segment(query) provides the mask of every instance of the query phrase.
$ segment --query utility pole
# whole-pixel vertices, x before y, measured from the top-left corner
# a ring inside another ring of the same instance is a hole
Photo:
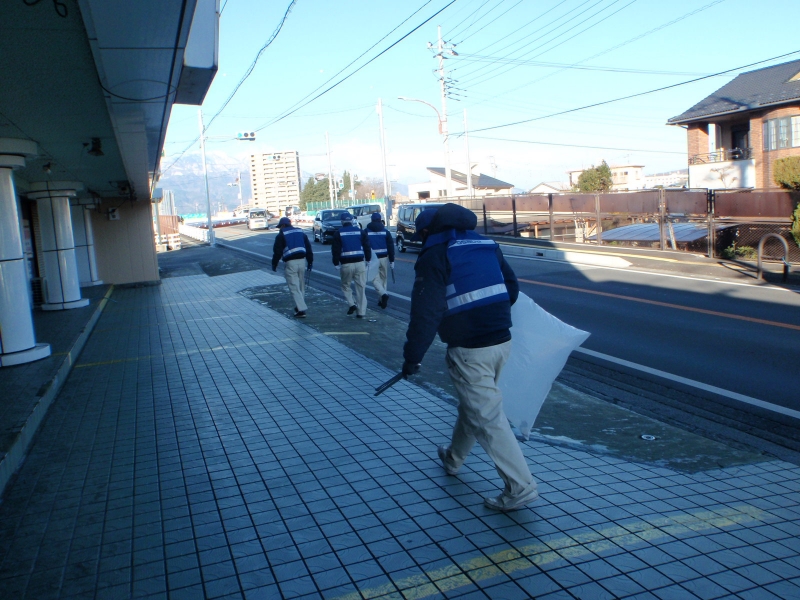
[[[334,203],[334,198],[333,175],[332,166],[330,153],[329,138],[327,130],[326,133],[326,146],[329,165],[329,193],[331,205],[330,207],[331,209],[335,208]]]
[[[202,114],[202,108],[198,108],[198,112],[200,135],[200,141],[204,179],[205,193],[206,197],[207,213],[208,239],[211,246],[215,246],[215,239],[211,214],[210,196],[209,191],[208,177],[205,147],[205,132]]]
[[[383,183],[384,191],[385,216],[388,222],[389,203],[390,191],[390,184],[387,173],[386,152],[385,134],[383,122],[382,99],[379,97],[378,102],[377,110],[379,117],[380,135],[382,154]]]
[[[452,177],[450,165],[449,138],[447,115],[446,96],[447,92],[444,62],[445,58],[444,54],[446,50],[450,55],[456,55],[451,46],[446,46],[443,41],[441,31],[441,26],[438,26],[438,33],[437,56],[439,60],[439,67],[438,71],[440,80],[440,84],[442,108],[441,120],[442,134],[444,136],[445,154],[445,173],[448,197],[453,195]]]
[[[468,133],[467,118],[467,111],[468,110],[464,109],[464,130],[466,154],[467,166],[466,174],[467,182],[467,187],[468,195],[471,199],[474,196],[473,191],[472,177],[470,156],[469,149]]]

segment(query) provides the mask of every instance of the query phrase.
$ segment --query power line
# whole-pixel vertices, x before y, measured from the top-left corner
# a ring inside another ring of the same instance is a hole
[[[796,54],[800,53],[800,49],[794,51],[752,63],[682,82],[616,98],[566,110],[542,116],[499,125],[472,130],[476,132],[492,130],[536,121],[600,106],[657,92],[678,87],[747,68],[787,57]]]
[[[569,69],[622,73],[637,74],[660,75],[691,76],[697,76],[706,75],[709,73],[637,69],[618,67],[598,66],[548,62],[508,58],[506,59],[459,53],[459,58],[463,60],[481,62],[489,61],[501,64],[515,64],[521,66]]]
[[[470,134],[471,138],[510,142],[532,144],[539,145],[556,146],[576,148],[599,149],[605,150],[620,151],[639,152],[665,154],[678,154],[685,155],[686,151],[671,151],[663,150],[641,149],[623,148],[599,146],[560,143],[525,140],[512,139],[483,136],[474,136]]]
[[[255,68],[261,56],[277,37],[281,30],[297,0],[291,0],[280,22],[270,37],[257,53],[254,59],[234,89],[219,109],[211,118],[205,126],[205,131],[209,128],[218,115],[221,113],[236,94],[242,85],[249,77]]]
[[[517,6],[522,3],[523,0],[519,0],[518,2],[513,5],[508,9],[499,15],[493,21],[496,22],[505,15],[507,14]],[[463,43],[474,35],[481,30],[478,30],[464,37],[458,42],[453,45],[458,45]],[[463,35],[470,26],[461,32],[461,35]]]
[[[371,50],[414,16],[434,0],[428,0],[410,15],[363,52],[335,74],[328,79],[291,106],[284,113],[288,111],[297,112],[292,110],[308,98],[332,81],[351,66],[359,60]],[[288,115],[271,118],[271,122],[265,124],[257,129],[258,131],[284,118]]]
[[[501,6],[506,0],[500,0],[497,4],[475,19],[465,27],[458,32],[454,32],[448,37],[451,39],[457,36],[461,36],[478,23],[489,16],[492,12]],[[518,5],[522,0],[519,0],[514,6]],[[506,10],[503,14],[505,14]]]
[[[579,36],[619,13],[633,4],[638,0],[632,0],[625,5],[595,22],[568,38],[563,40],[557,44],[546,49],[532,58],[537,58]],[[555,37],[541,44],[522,56],[527,56],[550,43],[567,34],[616,4],[622,0],[614,0],[613,2]],[[504,71],[496,72],[485,78],[473,83],[473,85],[484,83],[516,68],[517,67],[513,66]]]
[[[715,0],[710,3],[687,13],[671,21],[662,24],[654,28],[621,43],[577,62],[572,65],[573,67],[606,54],[612,51],[620,48],[679,22],[689,17],[699,13],[709,8],[727,0]],[[565,70],[565,67],[559,70],[518,86],[500,94],[496,95],[475,104],[472,106],[478,105],[498,97],[524,88],[539,82]]]
[[[260,131],[282,120],[297,111],[306,106],[327,93],[345,81],[376,60],[395,46],[414,33],[459,0],[451,0],[448,4],[415,27],[375,56],[347,75],[300,106],[267,124],[255,129],[255,131]]]

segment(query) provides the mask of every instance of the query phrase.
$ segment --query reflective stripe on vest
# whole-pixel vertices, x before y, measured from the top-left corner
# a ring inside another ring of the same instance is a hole
[[[363,257],[364,253],[361,241],[361,230],[349,227],[339,230],[342,246],[341,257]]]
[[[447,310],[445,316],[452,315],[463,311],[497,302],[508,301],[509,297],[496,252],[497,245],[494,241],[483,238],[471,232],[457,232],[456,239],[448,243],[447,257],[451,270],[446,291]]]
[[[285,239],[286,247],[282,254],[283,261],[292,256],[301,255],[305,256],[305,246],[303,238],[306,236],[300,229],[292,227],[287,227],[282,230]]]
[[[376,231],[368,231],[369,240],[371,248],[375,252],[378,257],[383,257],[388,255],[386,237],[387,231],[385,230],[374,232]]]

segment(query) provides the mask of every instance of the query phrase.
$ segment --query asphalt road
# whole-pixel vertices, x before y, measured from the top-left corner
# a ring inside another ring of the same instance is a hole
[[[521,289],[546,310],[565,322],[592,333],[583,347],[610,357],[794,410],[800,412],[800,390],[794,369],[800,364],[800,294],[780,287],[753,284],[745,280],[688,277],[675,270],[671,273],[584,266],[510,256],[510,250],[506,255],[521,282]],[[410,296],[416,252],[398,253],[390,310],[407,317]],[[254,253],[271,256],[275,231],[249,232],[244,226],[215,230],[219,240]],[[338,282],[321,274],[336,275],[330,256],[330,246],[315,243],[314,284],[337,294]],[[661,385],[681,387],[669,379],[654,377]],[[613,369],[614,364],[598,359]],[[371,303],[378,298],[372,291]]]

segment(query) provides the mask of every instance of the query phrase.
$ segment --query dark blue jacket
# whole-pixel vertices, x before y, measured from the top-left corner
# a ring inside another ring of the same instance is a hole
[[[391,234],[380,221],[371,221],[362,232],[362,240],[368,240],[371,249],[379,259],[380,258],[388,256],[390,262],[394,263],[395,255],[394,243]],[[376,235],[383,232],[384,236]]]
[[[415,266],[416,277],[412,293],[411,317],[404,349],[404,360],[413,363],[420,363],[436,334],[450,347],[478,348],[499,344],[511,339],[510,329],[511,325],[510,308],[519,296],[519,286],[515,274],[504,258],[498,245],[495,250],[497,265],[508,292],[508,298],[503,297],[498,301],[447,315],[447,287],[451,280],[451,266],[448,256],[447,230],[454,230],[455,234],[474,231],[478,219],[473,212],[458,205],[448,203],[439,209],[429,229],[431,244],[424,245]],[[470,237],[486,239],[471,232]],[[443,241],[436,244],[437,238]],[[433,237],[437,234],[446,235]]]
[[[370,261],[372,256],[371,249],[369,245],[369,240],[364,241],[361,236],[359,229],[351,225],[343,225],[341,229],[335,232],[332,242],[332,260],[334,265],[353,263],[364,261]],[[348,233],[351,232],[359,232],[357,236],[352,236],[352,239],[358,240],[358,244],[364,252],[363,256],[359,255],[355,256],[342,256],[343,248],[341,233]]]
[[[306,258],[308,262],[308,267],[311,268],[313,261],[313,251],[306,234],[301,230],[293,227],[286,232],[298,232],[303,237],[305,253],[296,252],[284,258],[283,254],[287,247],[286,240],[284,236],[284,229],[280,230],[275,239],[273,249],[272,267],[274,271],[282,258],[284,262],[297,259]]]

